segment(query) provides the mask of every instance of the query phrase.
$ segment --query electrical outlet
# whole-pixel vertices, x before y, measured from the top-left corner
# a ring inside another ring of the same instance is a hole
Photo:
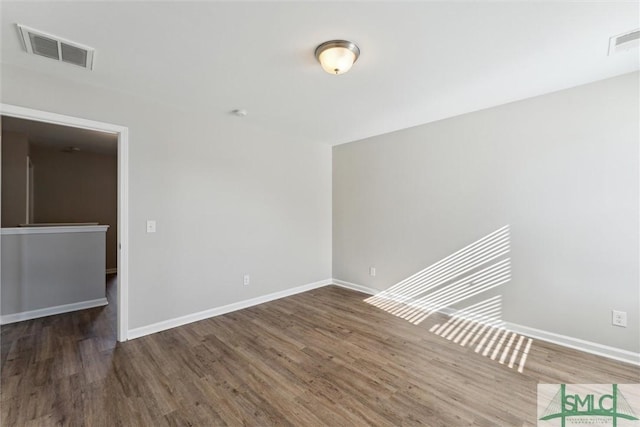
[[[243,282],[245,286],[248,285],[249,285],[250,281],[250,276],[251,275],[245,274],[243,278]]]
[[[369,271],[370,276],[375,277],[376,275],[376,269],[375,267],[371,267],[370,266]]]
[[[612,325],[617,326],[623,327],[627,327],[627,313],[622,311],[612,310]]]

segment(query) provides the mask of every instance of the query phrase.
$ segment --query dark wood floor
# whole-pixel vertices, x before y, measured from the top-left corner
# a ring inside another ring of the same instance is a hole
[[[1,426],[149,426],[288,425],[305,426],[416,425],[439,426],[536,426],[536,391],[537,383],[639,383],[640,371],[637,367],[535,341],[522,374],[428,331],[442,317],[416,326],[363,302],[364,294],[330,286],[116,345],[114,305],[3,326],[1,332]]]

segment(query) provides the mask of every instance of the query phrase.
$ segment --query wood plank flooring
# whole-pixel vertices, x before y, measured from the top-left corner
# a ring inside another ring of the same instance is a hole
[[[537,341],[533,345],[523,374],[429,332],[429,328],[445,317],[416,326],[363,302],[367,295],[333,286],[329,286],[123,343],[115,343],[115,305],[2,326],[1,331],[1,382],[0,403],[2,426],[272,426],[386,426],[415,425],[438,426],[536,426],[536,388],[538,383],[640,383],[640,368]]]

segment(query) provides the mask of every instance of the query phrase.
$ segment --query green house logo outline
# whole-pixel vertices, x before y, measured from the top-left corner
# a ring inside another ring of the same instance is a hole
[[[560,388],[545,410],[544,415],[538,419],[544,421],[557,418],[561,418],[561,426],[565,427],[567,418],[574,417],[586,417],[590,416],[597,417],[612,417],[613,427],[617,427],[617,420],[620,418],[628,420],[638,420],[627,400],[618,388],[618,384],[612,384],[612,391],[611,395],[602,395],[598,401],[598,410],[593,405],[594,399],[594,395],[586,395],[582,400],[578,394],[568,396],[576,398],[577,404],[572,405],[577,409],[570,410],[566,408],[567,397],[566,390],[566,384],[561,384]],[[602,401],[607,397],[612,403],[611,408],[607,409],[602,408]],[[591,396],[591,408],[586,410],[578,410],[578,405],[588,403]],[[559,406],[560,412],[553,412],[558,411]]]

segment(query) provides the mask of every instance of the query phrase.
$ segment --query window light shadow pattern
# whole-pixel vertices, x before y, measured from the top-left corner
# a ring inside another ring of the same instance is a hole
[[[502,303],[500,295],[495,296],[461,309],[452,309],[451,306],[507,283],[511,280],[510,243],[510,228],[506,225],[404,280],[384,291],[365,300],[366,302],[417,325],[435,313],[443,313],[451,315],[447,322],[431,327],[430,332],[463,346],[473,346],[475,352],[514,369],[517,361],[518,371],[522,372],[533,340],[507,330],[502,319]]]
[[[462,346],[468,346],[476,352],[508,366],[510,368],[517,366],[517,370],[522,373],[528,356],[531,345],[533,340],[508,330],[501,318],[501,296],[498,295],[455,312],[445,323],[432,325],[430,332]]]

